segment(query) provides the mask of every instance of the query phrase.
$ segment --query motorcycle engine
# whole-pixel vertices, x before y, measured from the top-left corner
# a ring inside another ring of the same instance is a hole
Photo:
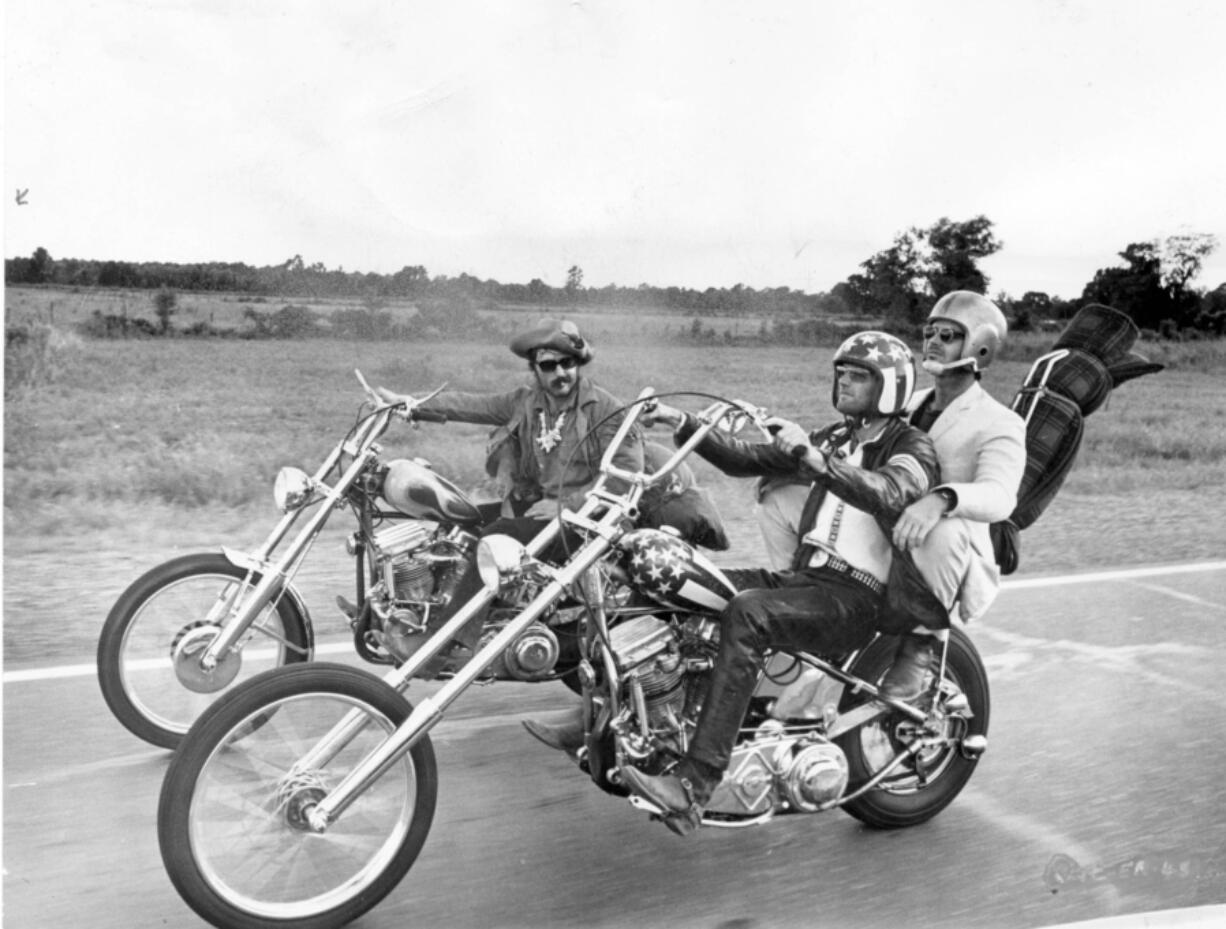
[[[498,679],[531,682],[548,678],[556,667],[560,653],[560,644],[557,636],[549,626],[539,621],[533,623],[516,638],[491,665],[487,673]],[[477,646],[478,651],[490,642],[505,626],[505,621],[493,620],[487,622]]]
[[[781,722],[772,720],[760,727],[754,737],[737,745],[724,778],[708,802],[707,811],[742,816],[757,816],[774,809],[788,809],[807,813],[818,812],[828,803],[840,797],[846,789],[849,773],[846,757],[840,748],[811,730],[787,731]]]
[[[422,600],[434,591],[435,582],[431,562],[419,554],[419,549],[433,538],[432,525],[421,521],[411,521],[376,532],[374,536],[373,556],[380,570],[383,582],[396,598],[411,601]]]
[[[677,635],[668,623],[652,615],[645,615],[628,620],[613,627],[610,632],[612,648],[620,666],[628,672],[632,671],[642,692],[647,710],[647,723],[654,730],[674,730],[679,726],[686,700],[686,692],[683,683],[685,671]]]
[[[477,537],[461,529],[441,531],[436,523],[418,520],[407,520],[379,530],[373,535],[370,556],[377,580],[367,593],[372,615],[369,636],[400,662],[407,660],[425,640],[431,613],[447,603],[475,550]]]

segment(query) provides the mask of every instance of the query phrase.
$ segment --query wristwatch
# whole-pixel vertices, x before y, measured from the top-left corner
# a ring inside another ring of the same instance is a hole
[[[955,491],[948,487],[941,487],[933,491],[946,502],[946,513],[952,512],[957,506],[957,495]]]

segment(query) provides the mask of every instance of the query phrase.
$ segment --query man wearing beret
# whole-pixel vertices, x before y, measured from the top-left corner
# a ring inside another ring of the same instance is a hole
[[[598,476],[600,460],[622,419],[613,415],[624,404],[581,372],[594,356],[590,346],[572,321],[547,319],[510,341],[511,352],[527,360],[533,381],[504,393],[487,394],[446,391],[423,405],[422,409],[446,415],[448,420],[497,426],[509,448],[511,488],[506,502],[513,517],[543,522],[556,516],[560,506],[577,511]],[[641,438],[636,430],[613,459],[618,467],[639,472],[643,463]],[[410,398],[379,387],[378,392],[386,402],[399,402]]]
[[[504,516],[484,527],[483,534],[505,534],[527,543],[563,508],[578,510],[599,475],[600,462],[622,420],[622,402],[581,373],[594,356],[591,348],[572,321],[547,319],[510,341],[511,352],[527,360],[532,376],[531,382],[507,392],[490,394],[447,391],[422,405],[422,409],[446,415],[449,420],[496,426],[505,443],[502,451],[509,465],[511,486],[503,510]],[[637,427],[615,453],[614,465],[635,473],[643,469],[643,444]],[[446,613],[450,616],[482,586],[476,569],[471,567],[457,588]],[[463,633],[463,644],[471,647],[482,625],[475,617]],[[377,387],[378,394],[388,403],[411,401],[412,397]]]

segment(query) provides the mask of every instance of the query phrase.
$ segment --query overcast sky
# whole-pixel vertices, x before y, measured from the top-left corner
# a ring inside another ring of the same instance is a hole
[[[296,254],[331,268],[389,273],[412,264],[440,274],[563,285],[570,265],[581,266],[586,284],[831,288],[908,227],[987,215],[1005,249],[983,265],[994,293],[1039,290],[1071,299],[1129,243],[1184,233],[1213,233],[1226,245],[1226,4],[1211,0],[1009,0],[1005,2],[724,2],[720,0],[558,0],[382,2],[4,0],[4,253],[11,258],[44,246],[54,258],[276,264]],[[1219,248],[1196,283],[1210,288],[1226,281],[1226,252]]]

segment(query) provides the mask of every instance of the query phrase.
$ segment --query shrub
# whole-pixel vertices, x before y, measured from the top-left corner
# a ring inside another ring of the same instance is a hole
[[[36,324],[6,328],[4,398],[9,401],[25,391],[51,383],[58,377],[68,360],[80,347],[80,341],[76,336],[45,324]]]
[[[155,309],[155,314],[159,321],[160,330],[163,335],[169,334],[171,327],[170,317],[177,311],[177,294],[168,287],[163,286],[153,295],[153,302]]]
[[[161,334],[155,323],[143,318],[112,314],[104,314],[99,310],[94,310],[91,317],[77,325],[77,331],[87,338],[110,339],[142,338],[159,336]]]
[[[262,313],[249,307],[244,308],[243,318],[250,322],[253,328],[246,333],[247,337],[280,339],[309,337],[318,334],[320,330],[315,313],[306,306],[287,304],[274,313]]]

